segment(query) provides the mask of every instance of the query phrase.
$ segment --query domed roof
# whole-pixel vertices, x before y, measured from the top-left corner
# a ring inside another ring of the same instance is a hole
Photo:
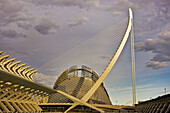
[[[82,66],[81,68],[77,68],[77,66],[73,66],[70,68],[65,70],[58,78],[55,83],[53,88],[59,90],[63,91],[71,95],[76,97],[77,98],[81,99],[90,89],[97,80],[99,77],[99,75],[97,73],[86,66]],[[111,102],[104,86],[103,83],[101,85],[92,96],[89,100],[88,103],[95,104],[107,104],[111,105]],[[50,94],[48,102],[51,103],[73,103],[71,100],[64,96],[58,93],[56,93],[51,95]]]

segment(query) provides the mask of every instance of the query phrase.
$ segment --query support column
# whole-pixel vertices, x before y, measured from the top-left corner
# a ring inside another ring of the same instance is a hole
[[[9,89],[10,90],[4,93],[5,94],[0,95],[0,99],[7,95],[7,94],[12,92],[13,90],[17,89],[17,90],[21,87],[19,85],[15,87],[14,85],[14,87]],[[17,91],[9,96],[11,97],[11,95],[13,96],[14,95],[19,91]]]
[[[5,99],[9,99],[8,100],[15,95],[20,96],[19,94],[17,95],[18,92],[15,92],[13,93],[6,97],[8,98]],[[15,97],[14,96],[14,98],[15,98]]]
[[[150,107],[149,113],[153,113],[152,112],[154,109],[156,105],[157,104],[152,104],[151,109]]]
[[[11,85],[6,84],[4,85],[3,86],[0,90],[0,92],[1,92],[9,88],[13,87],[12,83]]]
[[[160,111],[163,105],[163,103],[160,103],[160,104],[156,112],[154,113],[160,113]]]
[[[42,99],[40,94],[34,101],[34,102],[38,102]]]
[[[29,112],[23,107],[25,106],[21,106],[23,105],[19,102],[16,102],[19,106],[24,112]]]
[[[29,96],[21,101],[28,101],[34,94],[35,93],[30,93],[32,94],[28,95]]]
[[[35,104],[31,103],[30,104],[36,111],[40,111],[39,110]]]
[[[8,96],[7,99],[14,100],[17,99],[18,97],[21,96],[21,93],[19,93],[17,94],[17,92],[16,92],[16,96],[12,98],[11,98],[12,96],[15,95],[15,94]],[[11,99],[10,98],[11,98]]]
[[[152,113],[155,113],[159,106],[159,104],[156,104],[155,108],[153,109]]]
[[[36,100],[42,95],[38,94],[35,93],[34,95],[35,96],[30,99],[27,101],[32,102],[32,101],[36,102]]]
[[[24,103],[21,104],[30,112],[33,111],[28,107],[29,106]]]
[[[24,104],[28,105],[30,109],[34,112],[37,111],[29,104],[31,103],[26,103]]]
[[[43,110],[39,107],[39,105],[35,103],[34,105],[36,108],[38,112],[39,110],[39,112]]]
[[[165,112],[165,113],[169,113],[170,111],[170,103],[169,106],[168,106],[166,111]]]
[[[3,112],[3,110],[2,112],[0,108],[0,113]]]
[[[10,112],[6,106],[0,101],[0,106],[3,110],[5,112]]]
[[[13,106],[11,106],[11,104],[6,100],[3,102],[7,105],[11,112],[15,112],[15,108],[14,110]]]
[[[16,104],[15,102],[11,102],[11,103],[18,112],[23,112]]]
[[[164,113],[166,110],[167,105],[168,107],[168,103],[164,102],[164,104],[161,110],[160,109],[160,113]]]
[[[23,101],[25,97],[26,98],[29,97],[31,92],[33,91],[29,90],[26,90],[28,91],[24,90],[27,92],[22,92],[21,90],[20,97],[18,100],[17,98],[19,97],[15,98],[14,97],[14,101],[16,98],[18,102],[19,101]]]
[[[146,113],[148,113],[148,111],[151,106],[150,104],[147,104],[145,105],[146,107],[144,111]]]
[[[148,109],[147,108],[147,113],[148,113],[152,110],[151,109],[153,106],[151,103]]]
[[[132,22],[131,35],[131,57],[132,71],[132,85],[133,99],[133,106],[135,106],[136,102],[136,91],[135,78],[135,60],[134,47],[134,35],[133,31],[134,33],[133,28],[133,24]]]
[[[18,99],[17,100],[17,101],[21,101],[30,94],[25,94],[25,95]]]

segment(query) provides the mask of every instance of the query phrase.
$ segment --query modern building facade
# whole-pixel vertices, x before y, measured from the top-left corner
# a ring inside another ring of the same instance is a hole
[[[58,78],[55,83],[54,88],[54,89],[63,91],[64,92],[75,97],[79,99],[83,98],[85,95],[95,83],[99,78],[99,75],[94,71],[89,68],[90,67],[82,66],[81,68],[77,68],[77,66],[73,66],[63,72]],[[96,91],[90,98],[88,101],[88,103],[93,104],[100,104],[111,105],[111,100],[110,102],[109,96],[105,88],[103,82],[98,89]],[[49,96],[48,103],[73,103],[73,101],[72,101],[68,98],[63,95],[59,94],[60,93],[56,93]]]
[[[117,109],[117,106],[112,105],[108,94],[104,86],[103,82],[112,68],[115,64],[119,57],[123,49],[132,30],[133,26],[133,17],[131,9],[129,9],[129,14],[128,23],[126,28],[123,32],[124,34],[119,45],[109,63],[103,72],[100,76],[93,70],[86,66],[79,68],[77,66],[73,66],[63,72],[58,78],[55,83],[53,88],[50,88],[35,82],[32,77],[37,71],[29,66],[24,66],[27,64],[19,64],[22,62],[20,61],[13,62],[17,59],[14,58],[8,59],[10,55],[1,56],[2,51],[0,54],[0,108],[0,112],[39,112],[48,110],[59,111],[57,110],[66,112],[77,109],[78,110],[83,110],[87,108],[91,111],[95,110],[96,111],[103,113],[107,110]],[[133,92],[135,95],[135,87],[133,87]],[[133,85],[135,85],[135,81],[133,79]],[[134,74],[134,67],[132,71]],[[133,36],[131,33],[132,38],[133,40]],[[131,62],[134,63],[134,61]],[[133,48],[133,43],[132,46]],[[133,52],[132,55],[133,57]]]

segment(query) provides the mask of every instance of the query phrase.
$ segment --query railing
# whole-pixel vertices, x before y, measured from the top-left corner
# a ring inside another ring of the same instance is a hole
[[[140,103],[135,106],[136,111],[140,113],[169,113],[170,111],[170,94],[166,95],[165,95],[161,97],[159,97],[155,99],[150,100],[143,102]]]

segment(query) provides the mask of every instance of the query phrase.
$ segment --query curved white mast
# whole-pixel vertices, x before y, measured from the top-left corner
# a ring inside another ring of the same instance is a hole
[[[95,92],[104,80],[112,68],[115,64],[121,53],[126,43],[130,33],[132,29],[133,22],[133,18],[132,11],[129,7],[129,19],[128,26],[126,30],[125,34],[120,45],[119,44],[119,49],[118,47],[117,51],[114,56],[111,60],[110,62],[103,73],[102,73],[100,77],[92,87],[85,95],[81,100],[85,102],[87,102],[89,99]],[[72,106],[65,111],[65,113],[69,111],[81,103],[75,102]]]

